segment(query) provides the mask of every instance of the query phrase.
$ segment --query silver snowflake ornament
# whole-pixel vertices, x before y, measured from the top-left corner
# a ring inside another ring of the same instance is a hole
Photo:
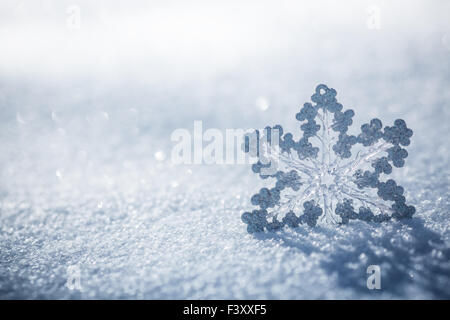
[[[242,149],[257,159],[251,169],[263,179],[276,179],[275,187],[263,188],[251,198],[252,204],[260,208],[243,214],[241,219],[248,225],[247,232],[274,231],[286,226],[296,227],[300,224],[315,226],[319,224],[344,224],[356,219],[370,222],[382,222],[394,219],[409,218],[415,213],[415,208],[406,204],[404,189],[391,179],[384,182],[380,179],[392,172],[393,167],[403,167],[408,153],[404,147],[409,145],[413,133],[403,120],[397,119],[392,127],[384,126],[379,119],[374,119],[361,126],[361,132],[357,135],[348,134],[348,129],[353,123],[354,110],[343,110],[343,106],[336,100],[336,91],[320,83],[311,98],[313,103],[305,103],[295,118],[301,122],[302,137],[296,141],[291,133],[283,133],[283,128],[279,125],[255,131],[247,135]]]

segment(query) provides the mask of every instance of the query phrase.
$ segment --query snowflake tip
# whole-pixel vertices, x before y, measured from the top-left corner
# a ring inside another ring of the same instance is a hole
[[[298,171],[292,170],[287,173],[280,171],[277,172],[276,177],[278,180],[276,184],[276,188],[279,190],[283,190],[286,187],[288,187],[295,191],[298,191],[303,183],[300,181],[300,177],[297,172]]]
[[[317,205],[316,205],[314,200],[310,200],[312,201],[307,201],[303,203],[304,209],[304,213],[300,218],[301,222],[307,224],[312,227],[316,226],[319,216],[322,215],[323,211],[321,207]]]

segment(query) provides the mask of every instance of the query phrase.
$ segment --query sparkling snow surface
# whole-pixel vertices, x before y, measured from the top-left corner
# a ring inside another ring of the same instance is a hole
[[[410,16],[391,16],[388,9],[381,30],[366,30],[364,5],[360,9],[362,16],[344,27],[338,16],[323,29],[313,25],[304,33],[288,24],[275,35],[273,48],[243,53],[239,60],[216,62],[226,67],[210,70],[211,60],[192,62],[202,70],[196,73],[188,63],[172,66],[168,61],[142,66],[136,61],[133,70],[103,70],[77,74],[27,70],[4,72],[0,78],[0,298],[89,299],[93,298],[146,299],[243,299],[450,298],[450,149],[450,53],[448,21],[436,12],[448,12],[448,4],[447,9],[414,7]],[[248,234],[240,214],[253,208],[249,198],[272,181],[261,181],[248,165],[172,165],[170,133],[177,128],[193,129],[193,120],[203,120],[203,128],[262,128],[266,125],[280,124],[298,138],[301,133],[295,115],[310,98],[319,82],[336,89],[338,102],[356,111],[350,133],[355,134],[361,125],[378,116],[385,125],[392,125],[395,119],[402,118],[414,132],[405,165],[390,175],[404,188],[407,202],[417,208],[413,219],[379,224],[353,221],[349,225],[312,228],[304,225],[274,233]],[[367,290],[368,265],[379,265],[381,269],[381,290]],[[66,285],[70,266],[79,268],[81,290],[70,290]],[[400,6],[393,11],[405,13]]]

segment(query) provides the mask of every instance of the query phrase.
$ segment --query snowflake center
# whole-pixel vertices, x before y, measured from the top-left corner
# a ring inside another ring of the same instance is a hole
[[[324,169],[319,176],[319,181],[320,185],[325,186],[328,190],[336,185],[336,180],[337,176],[331,172],[332,171],[328,169]]]

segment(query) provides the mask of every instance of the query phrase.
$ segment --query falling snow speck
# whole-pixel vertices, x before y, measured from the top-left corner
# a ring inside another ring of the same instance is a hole
[[[323,84],[319,84],[311,98],[312,103],[306,102],[296,115],[296,119],[301,123],[302,136],[296,141],[291,133],[283,133],[283,128],[279,125],[255,131],[253,135],[247,135],[243,151],[252,153],[258,160],[252,167],[253,172],[259,174],[262,179],[275,179],[275,186],[271,188],[263,188],[251,198],[251,202],[257,209],[242,214],[242,219],[247,225],[248,232],[275,231],[286,226],[295,227],[304,224],[312,227],[318,224],[327,225],[346,224],[353,220],[361,220],[369,222],[382,222],[394,219],[410,218],[415,212],[415,208],[407,204],[403,188],[391,179],[383,180],[396,168],[403,167],[408,153],[404,147],[409,145],[413,131],[408,128],[404,120],[397,119],[392,126],[383,126],[380,119],[373,119],[361,126],[360,132],[354,136],[347,131],[353,122],[354,111],[350,109],[344,110],[342,105],[336,99],[337,92]],[[262,168],[268,168],[275,161],[277,169],[272,173],[263,172]],[[275,144],[270,138],[273,130],[278,130],[279,140]],[[249,147],[252,137],[256,137],[256,150]]]

